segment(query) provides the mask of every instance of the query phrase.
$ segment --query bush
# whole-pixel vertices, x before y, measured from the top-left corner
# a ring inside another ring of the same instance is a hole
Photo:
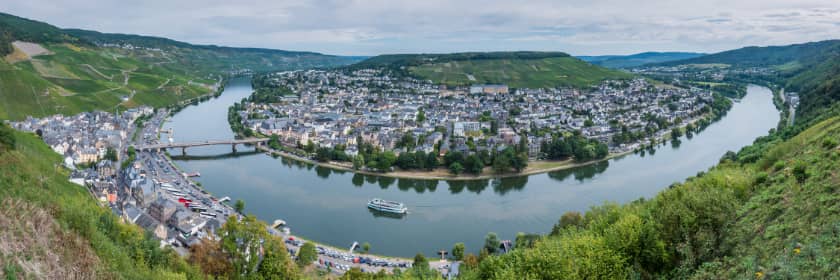
[[[826,136],[823,140],[822,144],[824,148],[831,149],[838,146],[838,141],[835,139],[829,136]]]
[[[807,167],[805,163],[800,161],[794,165],[792,172],[798,183],[804,183],[804,182],[808,177]]]
[[[0,153],[5,152],[3,151],[11,150],[15,148],[16,140],[14,136],[11,128],[1,121],[0,122]]]

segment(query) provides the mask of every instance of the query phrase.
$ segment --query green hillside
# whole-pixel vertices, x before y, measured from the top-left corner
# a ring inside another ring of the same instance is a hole
[[[86,43],[79,39],[68,35],[58,28],[50,25],[3,13],[0,12],[0,56],[4,56],[10,53],[12,53],[13,49],[10,44],[14,40],[50,43],[60,43],[64,42],[75,43]]]
[[[828,115],[840,113],[840,56],[840,40],[826,40],[828,41],[813,42],[783,46],[757,47],[747,47],[685,60],[668,62],[660,65],[670,66],[674,65],[723,64],[736,68],[765,67],[778,71],[775,76],[762,77],[766,82],[778,85],[785,88],[787,92],[798,92],[800,96],[800,107],[797,111],[796,123],[811,125]]]
[[[85,111],[122,109],[144,105],[162,107],[214,93],[223,76],[235,74],[243,70],[258,71],[281,70],[342,65],[353,62],[357,59],[305,52],[193,45],[163,38],[118,34],[105,34],[92,31],[69,29],[65,30],[45,23],[0,13],[0,56],[4,57],[0,61],[0,119],[22,119],[28,116],[42,116],[59,113],[73,114]],[[46,49],[48,53],[30,57],[25,50],[18,49],[12,45],[14,41],[30,42]],[[126,44],[133,46],[123,48]]]
[[[666,62],[660,65],[702,64],[710,64],[719,63],[742,67],[757,67],[780,66],[797,61],[805,63],[812,63],[822,55],[826,49],[837,48],[840,44],[840,40],[829,40],[823,41],[781,46],[757,47],[753,46],[707,55],[689,59]]]
[[[0,125],[0,206],[0,245],[0,274],[5,279],[175,279],[197,278],[202,275],[197,268],[188,264],[171,249],[159,249],[159,242],[138,227],[122,223],[108,208],[100,207],[84,187],[68,182],[68,171],[60,167],[61,157],[55,153],[35,135],[13,132],[6,125]]]
[[[0,119],[22,119],[28,115],[41,116],[59,113],[73,114],[85,111],[122,109],[139,105],[164,106],[214,92],[214,80],[202,79],[160,66],[152,65],[122,53],[118,50],[66,44],[41,44],[53,54],[38,56],[10,64],[5,61],[0,61],[0,100],[3,104],[0,108]]]
[[[462,53],[437,55],[431,54],[409,55],[387,55],[374,57],[352,66],[357,68],[372,67],[381,67],[418,78],[452,86],[461,86],[473,84],[492,83],[507,84],[512,87],[521,88],[559,87],[564,86],[581,87],[592,86],[606,79],[625,79],[633,76],[630,74],[593,65],[563,53],[555,52],[494,52],[490,53]]]

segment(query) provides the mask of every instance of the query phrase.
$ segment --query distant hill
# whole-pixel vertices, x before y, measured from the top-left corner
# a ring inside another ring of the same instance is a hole
[[[700,64],[724,64],[735,68],[756,67],[769,67],[779,72],[770,82],[782,86],[789,92],[798,92],[800,96],[800,106],[797,112],[796,122],[813,122],[823,119],[832,112],[840,114],[840,40],[828,40],[824,41],[778,46],[758,47],[752,46],[703,56],[684,60],[666,62],[658,65],[665,66]]]
[[[840,40],[827,40],[825,41],[813,42],[780,46],[773,46],[763,47],[751,46],[688,59],[665,62],[660,64],[668,66],[686,64],[702,64],[719,63],[742,67],[755,67],[778,66],[796,62],[804,64],[815,63],[815,59],[821,57],[827,49],[837,48],[840,44]]]
[[[471,52],[467,53],[439,54],[405,54],[376,56],[350,66],[350,68],[385,68],[414,77],[452,86],[488,83],[501,83],[517,88],[532,88],[565,86],[580,87],[592,86],[606,79],[624,79],[632,77],[631,74],[590,64],[561,52]]]
[[[698,57],[706,55],[702,53],[684,52],[645,52],[631,55],[615,55],[593,56],[576,56],[580,59],[591,63],[597,65],[610,68],[629,68],[648,64],[659,63],[678,60],[683,60]]]
[[[0,13],[0,56],[4,56],[14,52],[10,43],[17,40],[22,41],[27,41],[43,43],[62,43],[66,42],[73,43],[87,43],[66,33],[62,30],[54,26],[40,22],[19,17],[4,13]]]
[[[213,93],[222,76],[247,70],[256,71],[272,71],[345,65],[361,60],[355,57],[341,57],[314,53],[251,48],[235,48],[215,46],[195,45],[164,38],[121,34],[110,34],[74,29],[61,29],[46,23],[0,13],[0,65],[0,119],[21,119],[27,116],[41,116],[59,113],[74,114],[82,111],[123,109],[143,105],[162,107]]]

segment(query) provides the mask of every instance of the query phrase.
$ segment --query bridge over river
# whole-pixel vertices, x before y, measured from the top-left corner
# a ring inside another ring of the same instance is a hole
[[[162,149],[177,148],[181,148],[184,155],[186,152],[186,148],[202,146],[221,145],[231,145],[233,152],[236,152],[236,146],[240,144],[254,144],[258,146],[268,142],[269,138],[249,138],[245,139],[219,140],[196,141],[192,142],[172,143],[165,143],[149,145],[134,146],[136,150],[145,151],[159,151]]]

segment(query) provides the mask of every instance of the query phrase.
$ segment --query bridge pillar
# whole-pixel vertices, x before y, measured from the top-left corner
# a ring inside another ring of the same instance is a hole
[[[232,152],[235,153],[237,152],[236,148],[236,144],[232,144]]]
[[[183,147],[181,148],[182,152],[182,156],[185,156],[186,154],[186,147]]]

